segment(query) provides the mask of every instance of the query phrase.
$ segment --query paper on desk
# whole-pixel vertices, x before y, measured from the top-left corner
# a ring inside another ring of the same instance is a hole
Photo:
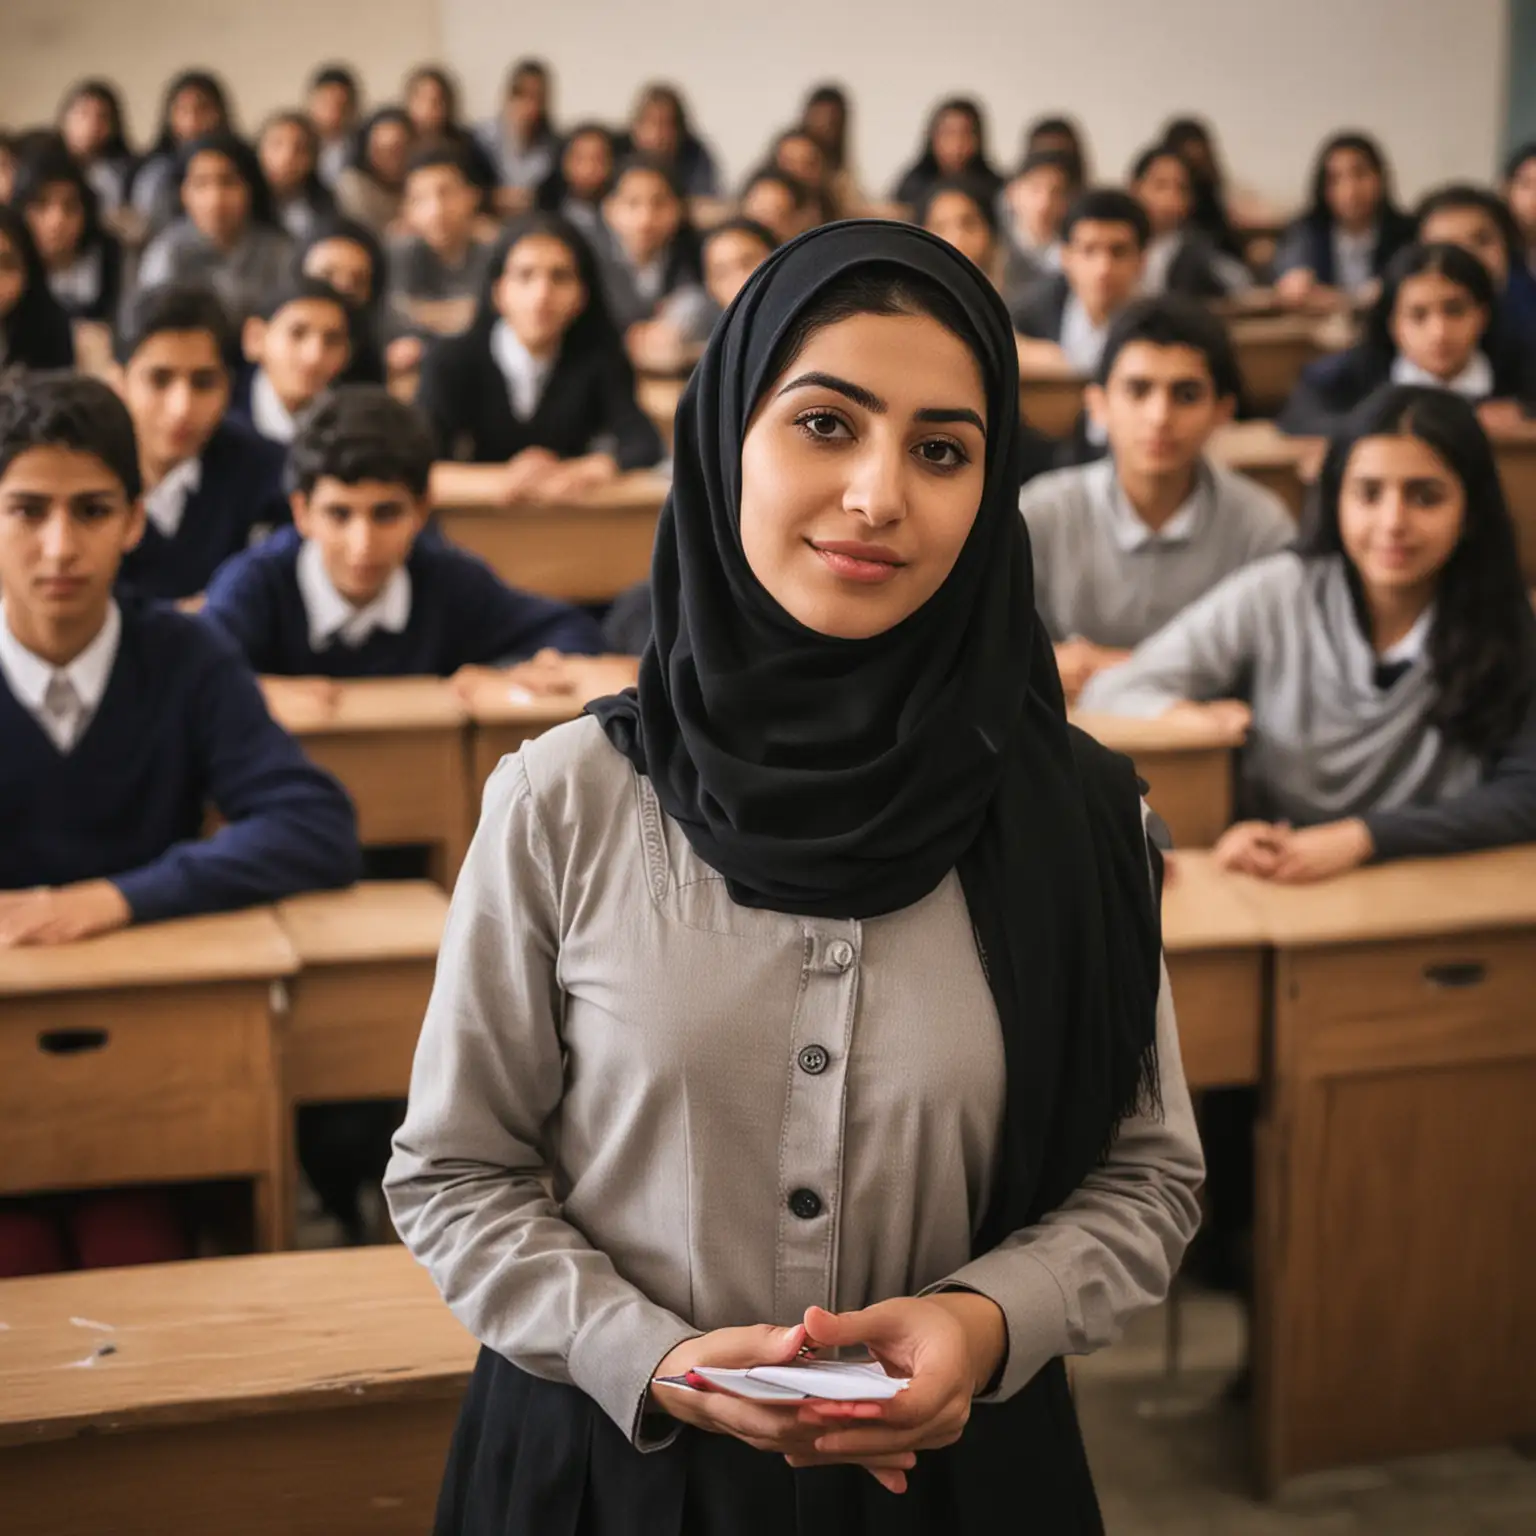
[[[907,1379],[888,1376],[879,1365],[865,1362],[815,1361],[802,1364],[756,1367],[744,1369],[696,1367],[692,1373],[723,1389],[752,1400],[782,1402],[815,1398],[828,1401],[888,1401],[910,1385]]]

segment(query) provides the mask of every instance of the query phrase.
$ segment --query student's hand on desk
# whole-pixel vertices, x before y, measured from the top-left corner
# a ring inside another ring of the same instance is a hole
[[[1512,399],[1489,399],[1476,405],[1476,414],[1485,431],[1508,433],[1522,430],[1529,436],[1533,423],[1526,417],[1519,401]]]
[[[576,496],[613,480],[619,475],[618,463],[610,453],[596,453],[560,462],[540,478],[537,488],[540,498],[551,499]]]
[[[106,880],[91,880],[60,887],[44,887],[22,891],[0,892],[0,948],[64,943],[125,927],[131,920],[131,908],[116,886]]]
[[[1274,284],[1275,298],[1283,304],[1298,307],[1307,303],[1318,287],[1314,271],[1306,268],[1294,268],[1281,275]]]
[[[1222,834],[1212,852],[1213,861],[1222,869],[1249,874],[1261,878],[1273,878],[1290,829],[1283,823],[1274,824],[1263,821],[1243,821],[1235,824]]]
[[[1374,842],[1363,820],[1351,818],[1304,829],[1286,829],[1270,878],[1279,883],[1296,884],[1317,882],[1347,872],[1365,863],[1374,854]]]
[[[1055,655],[1064,691],[1068,702],[1073,702],[1090,679],[1099,672],[1128,660],[1132,652],[1100,646],[1080,638],[1064,642],[1055,647]]]
[[[550,472],[559,466],[560,461],[555,454],[544,448],[532,447],[519,452],[508,461],[501,489],[502,501],[509,503],[533,499],[542,492],[543,482]]]
[[[338,680],[322,676],[299,677],[261,676],[258,681],[270,713],[281,721],[283,717],[325,715],[333,712],[341,698],[342,686]]]
[[[637,683],[639,658],[625,655],[579,656],[544,648],[528,660],[493,674],[509,686],[521,688],[537,697],[568,697],[583,704],[592,699],[619,692]],[[463,672],[472,669],[465,668],[454,679],[455,686]]]

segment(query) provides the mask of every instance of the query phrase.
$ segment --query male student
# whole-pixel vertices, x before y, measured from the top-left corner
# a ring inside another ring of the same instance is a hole
[[[330,390],[306,415],[290,449],[293,527],[231,560],[211,581],[203,616],[230,634],[258,672],[277,677],[455,676],[465,688],[491,668],[507,667],[544,649],[589,655],[604,649],[596,621],[572,606],[509,588],[480,560],[442,541],[419,538],[429,516],[428,481],[435,450],[431,431],[422,415],[378,386],[347,385]]]
[[[352,319],[346,300],[329,284],[317,278],[299,277],[280,287],[266,299],[259,314],[247,318],[242,331],[242,346],[247,366],[238,378],[231,412],[268,441],[284,446],[293,439],[298,414],[344,372],[351,358]]]
[[[1057,470],[1030,481],[1019,499],[1032,544],[1037,607],[1054,643],[1065,689],[1072,698],[1096,672],[1125,659],[1129,651],[1236,568],[1288,546],[1296,530],[1280,499],[1261,486],[1203,457],[1211,434],[1232,417],[1240,381],[1235,354],[1223,323],[1194,300],[1171,295],[1134,301],[1110,328],[1095,382],[1087,389],[1087,408],[1108,439],[1109,455],[1098,462]]]
[[[484,284],[492,243],[479,239],[475,231],[481,195],[470,179],[460,153],[451,147],[438,145],[419,149],[408,163],[401,214],[408,232],[391,239],[387,248],[387,294],[398,318],[410,322],[414,306],[420,303],[460,300],[470,303],[478,299]]]
[[[201,592],[218,564],[289,517],[282,487],[284,451],[228,417],[233,332],[223,305],[209,288],[172,284],[142,290],[128,308],[116,339],[117,385],[132,417],[146,520],[142,535],[122,559],[122,583],[150,597],[179,600]]]
[[[173,607],[113,591],[120,563],[145,530],[138,452],[127,408],[103,382],[78,376],[36,375],[0,387],[0,913],[0,946],[63,943],[128,925],[271,902],[306,889],[342,886],[356,878],[359,862],[352,807],[337,783],[306,761],[295,742],[270,719],[251,671],[228,640]],[[187,1256],[172,1208],[163,1194],[118,1192],[42,1209],[30,1202],[0,1202],[0,1275]],[[226,823],[210,837],[200,836],[210,802]]]

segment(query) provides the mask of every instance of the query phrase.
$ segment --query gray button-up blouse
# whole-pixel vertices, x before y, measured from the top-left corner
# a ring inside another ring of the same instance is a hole
[[[497,767],[455,892],[385,1189],[397,1228],[470,1332],[526,1371],[585,1390],[641,1449],[654,1445],[641,1421],[651,1373],[684,1338],[725,1325],[796,1322],[810,1303],[841,1311],[931,1289],[967,1287],[994,1299],[1007,1317],[1008,1358],[995,1395],[1013,1395],[1051,1358],[1110,1343],[1128,1317],[1160,1299],[1195,1227],[1202,1167],[1165,976],[1158,1020],[1163,1116],[1128,1120],[1107,1160],[1060,1209],[974,1260],[971,1246],[992,1192],[1004,1101],[1003,1041],[956,875],[908,909],[867,921],[807,918],[738,906],[592,718],[545,733]]]

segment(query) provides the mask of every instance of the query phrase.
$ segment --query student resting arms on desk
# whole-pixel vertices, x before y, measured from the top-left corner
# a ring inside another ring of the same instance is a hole
[[[1192,299],[1169,297],[1136,300],[1113,324],[1096,380],[1087,390],[1087,409],[1108,436],[1109,456],[1095,463],[1054,470],[1027,483],[1019,504],[1031,538],[1037,610],[1053,641],[1064,688],[1070,701],[1096,673],[1127,659],[1129,652],[1230,573],[1293,542],[1296,525],[1274,493],[1203,456],[1213,432],[1232,418],[1240,382],[1235,352],[1222,321]]]
[[[1018,1521],[1053,1535],[1102,1531],[1061,1357],[1099,1347],[1163,1294],[1196,1222],[1201,1163],[1160,956],[1154,877],[1132,768],[1068,727],[1049,644],[1030,605],[1029,557],[1016,507],[1017,368],[1008,316],[990,283],[948,244],[910,226],[837,224],[816,230],[769,256],[711,341],[682,407],[676,479],[657,532],[657,629],[635,692],[606,699],[502,761],[456,890],[386,1190],[397,1229],[483,1347],[450,1454],[436,1530],[460,1534],[580,1527],[590,1534],[918,1532],[991,1536]],[[913,1385],[887,1405],[773,1407],[651,1383],[694,1366],[787,1362],[806,1344],[868,1346]]]
[[[1202,710],[1253,722],[1238,774],[1241,821],[1217,844],[1216,857],[1226,866],[1282,881],[1320,880],[1371,860],[1449,854],[1536,839],[1536,622],[1520,579],[1513,532],[1491,448],[1468,403],[1445,391],[1393,386],[1363,404],[1328,451],[1318,487],[1316,528],[1298,549],[1249,566],[1230,577],[1140,647],[1124,665],[1099,673],[1083,692],[1082,709],[1145,717]]]

